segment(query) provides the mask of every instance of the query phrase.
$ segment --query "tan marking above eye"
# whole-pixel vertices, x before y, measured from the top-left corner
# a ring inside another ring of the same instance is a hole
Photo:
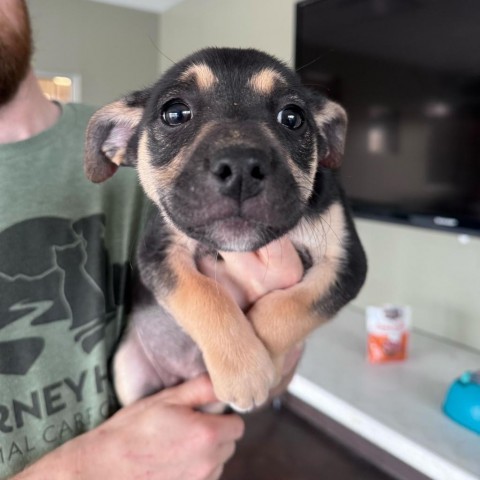
[[[187,81],[194,77],[197,85],[200,90],[208,90],[212,88],[217,82],[218,84],[218,79],[213,72],[209,66],[204,63],[199,64],[193,64],[181,75],[180,80]]]
[[[268,67],[261,70],[257,73],[253,75],[250,79],[248,83],[251,88],[256,92],[262,94],[270,94],[278,83],[286,84],[285,80],[280,73],[269,67]]]

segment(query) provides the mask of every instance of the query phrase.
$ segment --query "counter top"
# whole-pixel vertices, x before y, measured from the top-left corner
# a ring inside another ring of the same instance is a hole
[[[373,365],[367,361],[365,320],[363,312],[348,306],[332,321],[316,330],[309,338],[304,356],[289,389],[290,393],[396,457],[432,479],[441,480],[480,480],[480,435],[457,424],[442,413],[442,406],[445,395],[453,380],[466,371],[480,369],[480,353],[414,330],[411,335],[408,360],[401,362]]]

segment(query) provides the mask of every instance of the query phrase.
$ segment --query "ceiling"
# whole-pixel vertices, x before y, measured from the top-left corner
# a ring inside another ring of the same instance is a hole
[[[173,6],[183,1],[184,0],[89,0],[102,3],[125,7],[133,9],[151,12],[156,13],[161,13],[167,10]]]

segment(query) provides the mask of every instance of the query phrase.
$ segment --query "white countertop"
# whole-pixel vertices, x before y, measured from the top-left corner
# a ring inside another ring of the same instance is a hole
[[[289,392],[429,477],[440,480],[480,480],[480,436],[454,422],[441,412],[445,395],[452,381],[465,371],[480,369],[480,353],[413,331],[410,340],[409,358],[405,361],[378,365],[373,365],[367,362],[365,321],[363,312],[347,306],[334,320],[315,331],[308,340],[306,351],[296,374],[289,388]]]

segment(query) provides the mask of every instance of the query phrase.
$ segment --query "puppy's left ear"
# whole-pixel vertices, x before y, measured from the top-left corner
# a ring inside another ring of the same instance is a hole
[[[340,105],[317,94],[312,94],[313,113],[315,122],[319,130],[321,141],[319,147],[319,163],[326,168],[335,169],[340,167],[343,157],[348,120],[346,112]]]
[[[149,96],[149,90],[134,92],[119,100],[103,107],[92,116],[87,127],[85,149],[84,170],[88,179],[96,183],[103,182],[112,176],[121,165],[136,166],[136,150],[129,144],[132,139],[143,116],[145,106]]]

